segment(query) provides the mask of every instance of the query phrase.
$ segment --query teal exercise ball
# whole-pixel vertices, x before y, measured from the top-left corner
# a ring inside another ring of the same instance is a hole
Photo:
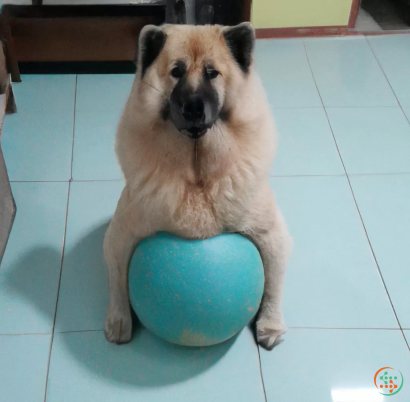
[[[250,322],[257,312],[262,298],[264,285],[264,274],[262,261],[259,253],[253,242],[238,234],[223,234],[204,240],[186,240],[164,232],[142,241],[136,248],[130,263],[129,278],[129,291],[131,304],[142,324],[158,336],[172,343],[189,346],[206,346],[220,343],[234,336]]]

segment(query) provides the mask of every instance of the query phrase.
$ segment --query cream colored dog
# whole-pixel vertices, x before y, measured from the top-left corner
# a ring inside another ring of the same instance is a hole
[[[223,232],[238,232],[251,239],[258,248],[262,257],[265,273],[264,294],[256,325],[258,343],[270,350],[286,330],[281,310],[282,288],[291,242],[285,223],[279,211],[269,185],[268,177],[276,146],[276,134],[267,99],[253,64],[254,31],[250,24],[244,23],[235,27],[167,25],[161,27],[145,26],[140,35],[136,78],[118,128],[116,150],[127,182],[104,240],[104,252],[109,274],[110,298],[105,325],[105,334],[108,342],[125,343],[131,340],[132,323],[128,292],[128,267],[131,254],[141,240],[159,231],[171,232],[186,238],[207,238]]]

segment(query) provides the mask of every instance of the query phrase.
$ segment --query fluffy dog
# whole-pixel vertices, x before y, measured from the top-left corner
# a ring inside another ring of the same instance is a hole
[[[207,238],[225,232],[238,232],[252,240],[259,250],[264,264],[265,278],[264,295],[256,323],[257,341],[268,350],[276,344],[286,329],[281,310],[282,288],[291,242],[285,223],[278,209],[268,181],[269,171],[276,148],[276,133],[266,96],[254,68],[253,53],[255,39],[253,27],[247,22],[234,27],[170,25],[160,27],[146,26],[140,34],[136,77],[117,131],[116,149],[126,182],[114,216],[107,231],[104,242],[104,252],[109,274],[110,298],[105,325],[105,334],[108,341],[120,344],[131,340],[132,324],[128,291],[128,265],[134,249],[141,240],[160,231],[171,232],[183,237],[193,239]]]

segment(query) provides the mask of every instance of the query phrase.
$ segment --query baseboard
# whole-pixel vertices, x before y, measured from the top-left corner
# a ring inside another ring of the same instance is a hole
[[[256,36],[258,39],[275,38],[286,38],[309,37],[334,36],[344,36],[359,35],[361,34],[346,26],[328,26],[324,27],[308,27],[276,28],[256,29]]]
[[[136,70],[135,64],[131,61],[110,61],[106,62],[20,62],[19,66],[21,74],[135,74]]]

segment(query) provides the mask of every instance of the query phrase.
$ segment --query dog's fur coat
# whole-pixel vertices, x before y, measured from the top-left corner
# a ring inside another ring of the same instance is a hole
[[[266,348],[271,349],[286,330],[281,311],[282,288],[291,242],[283,219],[277,207],[268,182],[269,171],[276,147],[276,134],[268,103],[260,81],[253,67],[253,30],[248,23],[232,28],[217,26],[179,26],[145,27],[140,36],[137,75],[118,128],[116,150],[126,180],[126,184],[104,241],[104,252],[109,274],[110,299],[105,326],[106,337],[110,342],[123,343],[130,341],[132,325],[128,295],[128,266],[131,254],[138,242],[158,231],[168,231],[187,238],[207,238],[223,232],[238,232],[250,238],[260,250],[265,270],[265,284],[264,295],[256,325],[258,342]],[[167,113],[167,103],[176,83],[170,72],[177,59],[185,61],[190,85],[195,89],[200,85],[204,65],[210,62],[220,75],[211,82],[219,100],[219,114],[214,123],[198,141],[198,163],[195,165],[195,141],[177,130]],[[235,28],[246,32],[248,43],[243,43],[243,31],[236,40]]]

